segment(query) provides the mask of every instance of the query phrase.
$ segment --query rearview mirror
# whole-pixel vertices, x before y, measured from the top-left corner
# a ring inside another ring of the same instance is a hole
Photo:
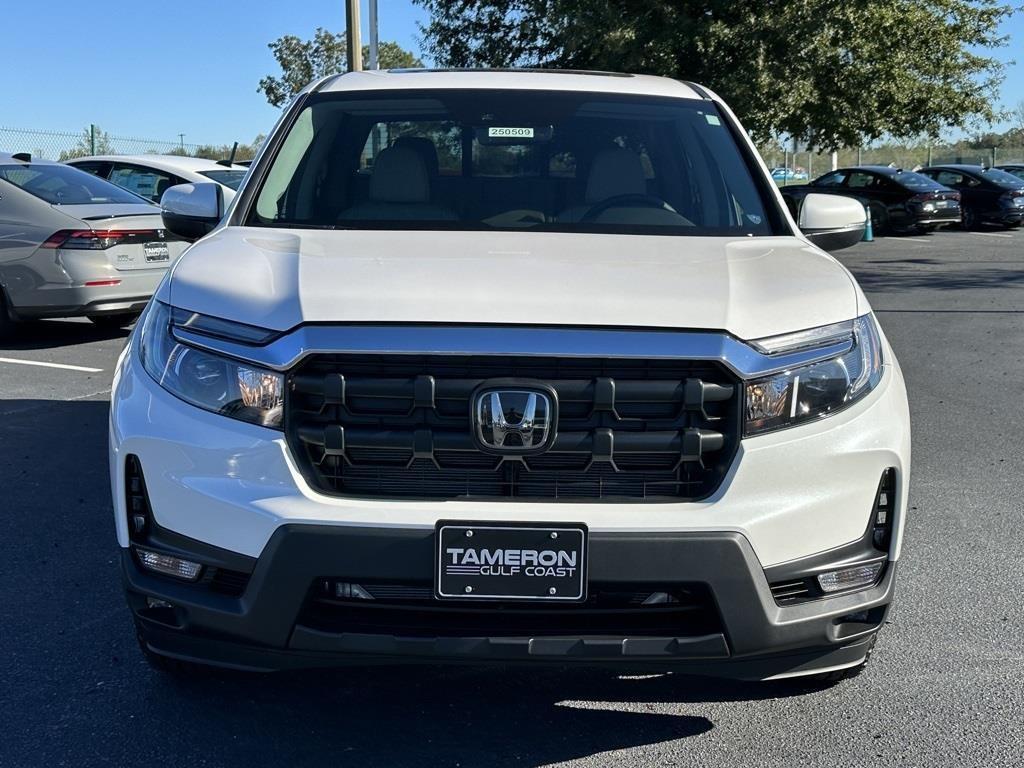
[[[798,227],[811,242],[826,251],[835,251],[855,245],[863,239],[867,221],[867,214],[863,204],[851,197],[811,193],[804,198],[799,214]]]
[[[221,185],[211,182],[175,185],[169,188],[164,192],[160,202],[163,223],[165,228],[172,233],[188,241],[193,241],[206,235],[218,225],[224,213],[224,206]]]

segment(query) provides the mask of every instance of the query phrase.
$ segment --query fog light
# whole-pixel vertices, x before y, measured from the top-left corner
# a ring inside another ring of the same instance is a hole
[[[195,581],[199,576],[202,568],[201,564],[178,558],[170,555],[136,547],[135,550],[141,564],[149,570],[189,581]]]
[[[874,584],[885,563],[880,561],[820,574],[816,578],[823,592],[830,593],[861,587],[865,587]]]
[[[342,582],[336,582],[335,587],[335,597],[345,599],[351,599],[374,600],[373,596],[358,584]]]

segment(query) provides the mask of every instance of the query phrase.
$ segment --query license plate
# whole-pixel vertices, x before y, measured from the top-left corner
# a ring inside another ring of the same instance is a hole
[[[160,242],[148,242],[143,244],[146,263],[164,262],[169,261],[169,250],[167,244]]]
[[[574,524],[538,525],[450,522],[438,523],[436,534],[437,548],[435,586],[435,596],[441,599],[475,599],[580,602],[586,599],[587,531],[585,526]]]

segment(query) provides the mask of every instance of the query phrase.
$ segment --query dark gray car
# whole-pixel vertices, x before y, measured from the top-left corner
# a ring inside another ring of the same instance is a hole
[[[159,209],[141,197],[83,171],[61,164],[31,158],[27,155],[0,153],[0,333],[11,331],[16,320],[54,317],[86,316],[99,325],[116,326],[127,324],[142,310],[170,265],[180,256],[187,244],[164,230]]]

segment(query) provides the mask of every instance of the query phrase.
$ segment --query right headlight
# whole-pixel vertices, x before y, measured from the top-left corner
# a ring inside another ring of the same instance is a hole
[[[148,373],[162,387],[179,398],[197,407],[229,417],[280,430],[283,412],[284,377],[281,373],[260,368],[181,343],[172,335],[172,308],[155,300],[146,311],[140,330],[139,346],[141,362]]]
[[[744,408],[744,436],[750,436],[788,427],[825,417],[862,398],[879,383],[882,373],[881,342],[873,315],[868,314],[854,320],[753,343],[762,351],[771,354],[835,343],[851,339],[853,343],[849,351],[835,357],[746,382]]]

